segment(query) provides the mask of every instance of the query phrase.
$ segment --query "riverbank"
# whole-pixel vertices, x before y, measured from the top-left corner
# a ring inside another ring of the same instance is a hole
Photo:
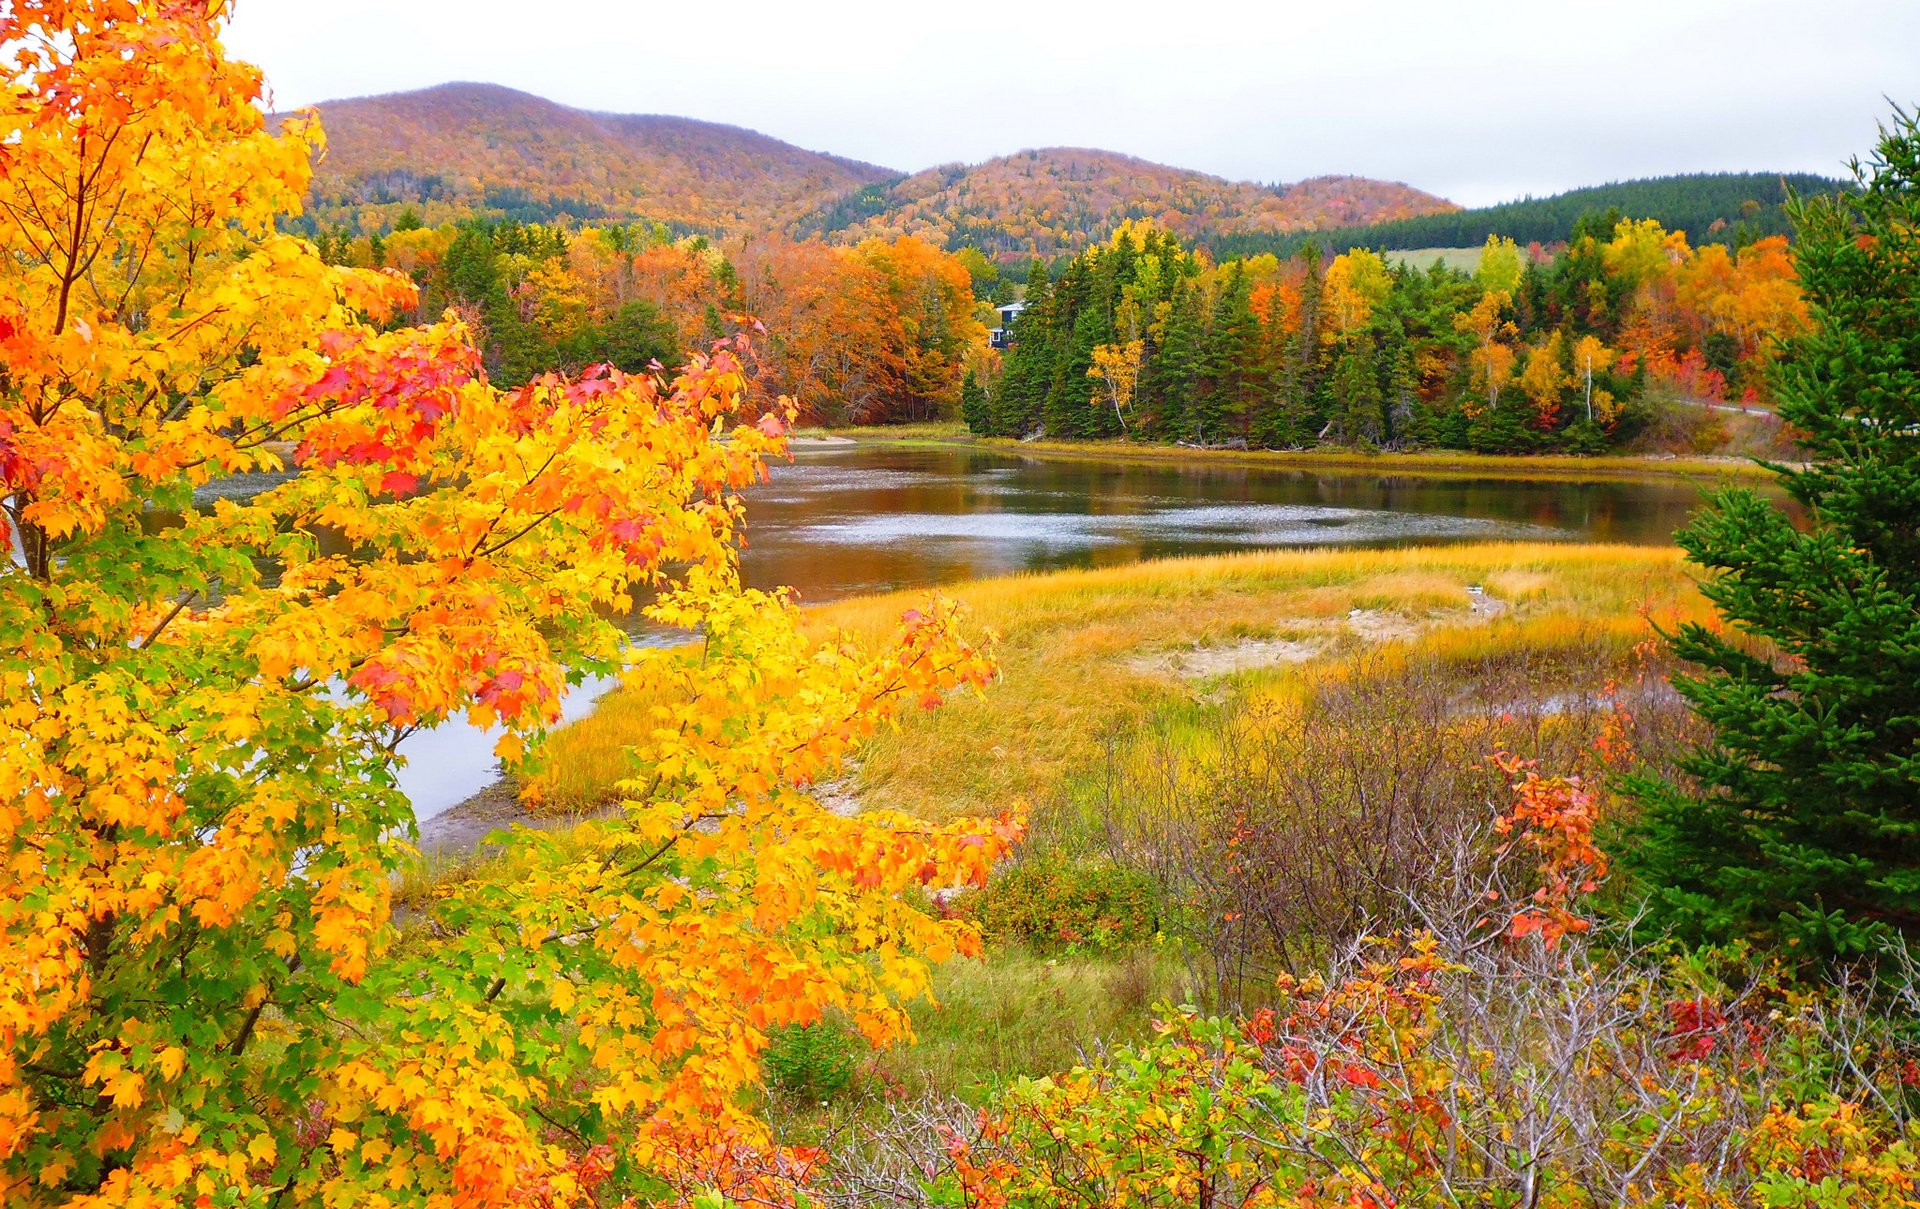
[[[1758,481],[1771,479],[1771,472],[1748,458],[1725,456],[1631,455],[1490,455],[1465,451],[1369,452],[1335,449],[1295,451],[1204,448],[1114,440],[1098,441],[1021,440],[973,437],[959,423],[925,423],[902,426],[799,430],[797,446],[851,443],[903,447],[970,447],[1022,456],[1118,463],[1235,466],[1276,470],[1330,470],[1427,477],[1568,481],[1618,481],[1656,477],[1714,481]]]

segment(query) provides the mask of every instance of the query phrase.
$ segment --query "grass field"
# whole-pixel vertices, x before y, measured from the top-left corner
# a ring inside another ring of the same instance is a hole
[[[1484,251],[1484,247],[1449,248],[1445,246],[1410,250],[1388,250],[1381,253],[1384,259],[1398,262],[1424,272],[1437,260],[1451,270],[1471,274],[1478,269]]]
[[[1629,643],[1645,633],[1644,609],[1669,613],[1694,599],[1677,550],[1564,544],[1496,544],[1425,549],[1264,552],[1155,562],[1116,568],[980,581],[953,587],[977,627],[997,632],[1001,680],[983,695],[963,694],[865,745],[855,788],[862,801],[936,819],[1000,810],[1017,801],[1040,801],[1098,752],[1104,737],[1138,725],[1157,709],[1201,698],[1231,683],[1286,675],[1385,644],[1534,643],[1555,627],[1577,625],[1615,630]],[[572,811],[606,802],[626,768],[622,751],[647,724],[653,701],[630,687],[608,695],[591,716],[550,736],[539,784],[546,801]],[[808,612],[809,626],[876,642],[926,593],[904,592],[843,602]]]

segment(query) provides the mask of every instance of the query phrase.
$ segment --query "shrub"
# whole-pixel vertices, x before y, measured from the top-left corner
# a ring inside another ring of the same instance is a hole
[[[798,1100],[822,1102],[836,1098],[851,1085],[866,1046],[856,1033],[839,1020],[827,1019],[810,1024],[786,1026],[773,1031],[761,1061],[765,1081],[771,1089]]]
[[[995,875],[988,885],[967,898],[963,909],[992,939],[1022,943],[1040,952],[1068,949],[1095,952],[1115,952],[1137,946],[1154,936],[1159,924],[1158,897],[1152,879],[1147,873],[1102,861],[1053,862],[1042,856],[1031,856]]]
[[[1151,872],[1165,905],[1161,928],[1189,954],[1195,976],[1218,1004],[1238,1003],[1244,988],[1270,985],[1275,973],[1313,970],[1331,950],[1367,931],[1404,926],[1410,898],[1452,872],[1439,857],[1482,827],[1507,778],[1485,756],[1502,750],[1549,767],[1598,772],[1596,756],[1657,758],[1685,714],[1662,680],[1649,676],[1610,686],[1609,667],[1626,679],[1634,658],[1608,642],[1575,633],[1562,647],[1460,657],[1367,655],[1311,684],[1299,697],[1243,702],[1217,713],[1197,746],[1185,735],[1147,735],[1138,750],[1118,752],[1105,782],[1102,827],[1112,859]]]

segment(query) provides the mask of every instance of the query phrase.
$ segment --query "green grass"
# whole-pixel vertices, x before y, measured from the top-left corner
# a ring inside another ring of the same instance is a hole
[[[1145,1037],[1151,1007],[1158,1002],[1180,1002],[1187,997],[1179,963],[1149,948],[1126,956],[1071,955],[1046,959],[1015,947],[991,952],[986,959],[955,959],[937,969],[933,978],[938,1005],[923,1003],[912,1008],[916,1042],[877,1056],[873,1069],[880,1082],[912,1092],[934,1091],[977,1100],[1015,1076],[1039,1076],[1073,1067],[1091,1044],[1135,1041]]]
[[[1434,247],[1410,250],[1389,250],[1380,252],[1382,257],[1390,261],[1396,261],[1423,272],[1428,270],[1437,259],[1451,270],[1471,274],[1478,269],[1484,250],[1482,246],[1469,247]]]
[[[1520,480],[1613,481],[1652,477],[1771,479],[1772,474],[1748,459],[1735,457],[1619,455],[1580,457],[1565,455],[1494,455],[1457,451],[1431,451],[1390,453],[1327,449],[1293,451],[1201,449],[1120,441],[1073,442],[1045,440],[1022,442],[995,438],[972,440],[979,447],[1030,456],[1103,461],[1159,462],[1307,470],[1365,470],[1381,474],[1435,477],[1465,477]]]

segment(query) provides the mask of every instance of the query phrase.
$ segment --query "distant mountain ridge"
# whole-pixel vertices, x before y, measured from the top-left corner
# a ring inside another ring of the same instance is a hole
[[[1048,148],[1023,151],[974,165],[948,164],[860,190],[801,222],[802,232],[846,236],[915,234],[955,247],[966,244],[1000,256],[1069,253],[1104,238],[1123,221],[1146,218],[1195,242],[1238,232],[1281,233],[1453,210],[1453,203],[1403,184],[1356,177],[1324,176],[1285,186],[1238,182],[1098,149]]]
[[[515,217],[640,218],[711,231],[775,229],[851,190],[899,174],[873,165],[804,149],[744,128],[673,116],[608,114],[575,109],[496,84],[452,83],[412,92],[326,102],[316,105],[328,136],[328,152],[315,171],[314,198],[322,222],[356,216],[380,226],[411,203],[432,223],[437,211],[499,211]]]
[[[957,248],[966,243],[1003,257],[1074,252],[1129,219],[1148,218],[1195,241],[1233,233],[1283,233],[1453,210],[1452,203],[1402,184],[1335,175],[1279,186],[1233,181],[1105,151],[1067,147],[1024,151],[973,165],[946,165],[910,175],[793,145],[743,128],[678,117],[610,114],[574,109],[500,85],[453,83],[411,92],[326,102],[316,106],[328,135],[329,150],[315,171],[313,223],[384,229],[411,205],[428,224],[470,215],[528,219],[647,219],[690,230],[742,235],[776,231],[846,240],[911,233]]]

